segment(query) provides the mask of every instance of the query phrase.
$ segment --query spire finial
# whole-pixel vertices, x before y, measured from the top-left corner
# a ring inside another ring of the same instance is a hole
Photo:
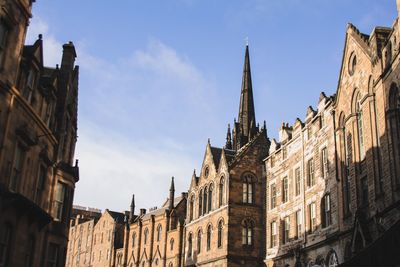
[[[249,38],[247,37],[246,36],[245,41],[246,47],[250,46],[249,45]]]
[[[171,211],[174,207],[174,196],[175,190],[174,181],[174,177],[172,176],[170,189],[169,204],[169,208]]]

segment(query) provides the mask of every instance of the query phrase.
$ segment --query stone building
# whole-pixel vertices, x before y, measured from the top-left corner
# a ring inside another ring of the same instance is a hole
[[[78,165],[73,162],[77,131],[77,105],[79,69],[74,63],[76,56],[74,45],[70,43],[64,45],[61,66],[51,68],[43,66],[43,43],[41,35],[33,45],[24,45],[27,28],[31,16],[32,0],[5,0],[1,2],[0,17],[0,266],[60,266],[65,264],[65,253],[67,248],[69,220],[75,185],[79,178]]]
[[[259,266],[265,258],[265,219],[265,173],[262,161],[268,152],[269,143],[265,126],[261,129],[256,124],[250,66],[249,49],[246,45],[238,121],[234,123],[233,136],[228,126],[227,140],[225,148],[217,148],[207,144],[200,175],[193,174],[188,192],[188,205],[185,230],[184,266]]]
[[[74,206],[72,214],[71,219],[68,242],[68,248],[66,258],[66,265],[64,266],[71,267],[86,266],[90,266],[92,251],[93,235],[94,227],[102,215],[100,210],[89,208],[85,208]]]
[[[293,126],[283,125],[281,131],[281,139],[271,145],[270,154],[265,160],[268,187],[267,194],[267,250],[266,263],[270,266],[339,266],[400,266],[400,257],[397,252],[400,245],[400,204],[399,177],[400,155],[399,142],[400,132],[399,115],[400,101],[398,89],[400,80],[399,60],[400,44],[399,20],[397,18],[392,28],[376,27],[370,35],[364,34],[350,23],[347,29],[342,63],[336,95],[329,98],[321,96],[317,111],[308,110],[305,124],[298,119]],[[397,5],[400,12],[400,4],[397,0]]]
[[[184,230],[184,222],[186,211],[187,193],[182,193],[180,197],[175,197],[175,190],[173,178],[172,179],[169,197],[161,208],[153,208],[147,214],[145,209],[141,209],[139,215],[135,215],[135,210],[134,197],[132,200],[131,209],[127,220],[125,231],[125,237],[123,249],[117,251],[117,257],[116,266],[142,267],[157,266],[164,266],[173,267],[182,266],[182,254]]]

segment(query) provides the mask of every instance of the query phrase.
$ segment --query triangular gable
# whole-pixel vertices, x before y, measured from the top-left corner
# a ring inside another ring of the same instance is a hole
[[[345,41],[343,52],[340,72],[338,81],[336,97],[335,102],[335,106],[340,102],[339,99],[341,95],[341,88],[342,88],[341,84],[344,76],[349,75],[347,72],[348,64],[348,60],[349,55],[353,50],[350,51],[349,44],[351,41],[356,43],[365,56],[371,61],[371,51],[369,47],[368,40],[368,36],[364,34],[360,33],[360,32],[353,24],[349,24],[346,32]]]

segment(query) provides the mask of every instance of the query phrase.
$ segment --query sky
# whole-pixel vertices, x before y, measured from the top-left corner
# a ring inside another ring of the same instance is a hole
[[[227,124],[232,123],[238,112],[246,38],[249,44],[256,118],[261,125],[265,119],[270,138],[276,138],[282,121],[292,125],[297,117],[304,120],[308,105],[316,106],[321,90],[330,96],[336,92],[347,23],[351,22],[364,33],[370,34],[375,26],[392,26],[397,15],[396,0],[149,0],[145,1],[131,0],[108,1],[104,0],[39,0],[34,3],[33,14],[26,41],[29,45],[43,33],[45,66],[53,67],[61,61],[62,44],[72,40],[77,50],[76,64],[80,66],[79,93],[78,138],[76,153],[80,168],[80,181],[76,184],[74,205],[121,211],[129,209],[132,194],[135,194],[136,209],[161,206],[168,196],[171,177],[175,177],[176,195],[188,190],[193,170],[200,170],[208,138],[213,146],[222,147],[225,142]]]

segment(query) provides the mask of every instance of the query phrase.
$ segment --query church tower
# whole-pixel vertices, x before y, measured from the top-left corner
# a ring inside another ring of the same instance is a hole
[[[250,64],[249,49],[248,45],[246,45],[245,58],[243,71],[241,92],[238,119],[239,120],[234,122],[233,137],[233,149],[238,150],[246,144],[255,136],[259,129],[256,125],[255,111],[254,106],[253,94],[252,85]]]

